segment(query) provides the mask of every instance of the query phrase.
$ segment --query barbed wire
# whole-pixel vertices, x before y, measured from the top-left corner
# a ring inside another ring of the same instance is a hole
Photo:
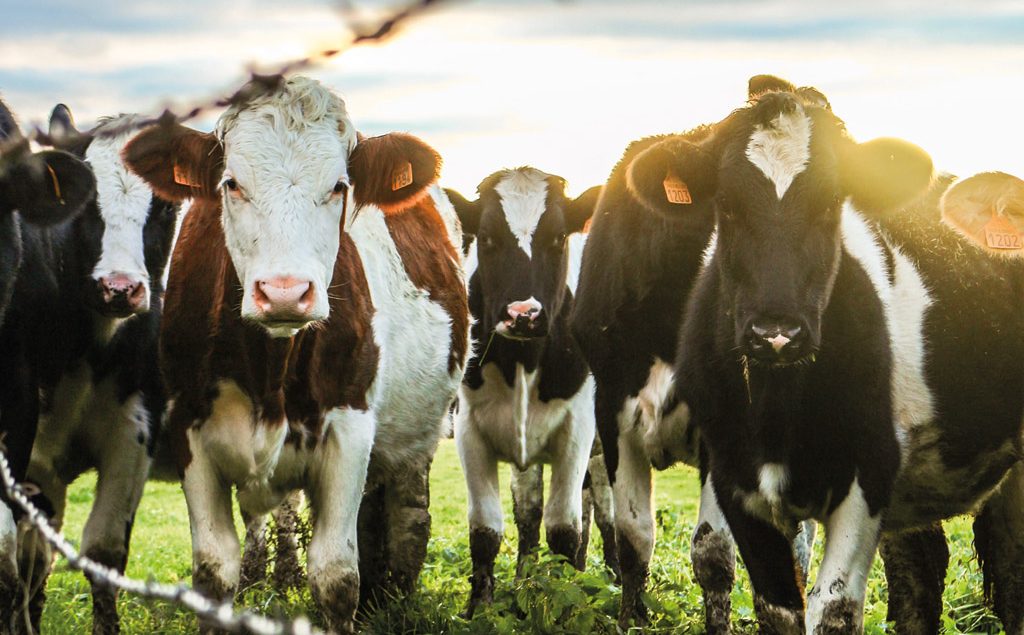
[[[170,602],[186,608],[210,625],[228,632],[256,635],[323,635],[323,632],[313,627],[307,618],[301,617],[289,622],[274,620],[246,610],[236,612],[231,602],[217,602],[210,600],[197,591],[184,584],[173,585],[130,578],[81,554],[58,532],[52,527],[46,515],[33,505],[23,486],[15,481],[5,453],[0,449],[0,479],[8,498],[24,510],[33,527],[67,560],[69,566],[84,573],[95,582],[145,598]]]
[[[278,89],[290,74],[322,64],[357,46],[384,41],[394,34],[400,25],[442,3],[451,3],[455,0],[414,0],[387,13],[375,20],[358,19],[354,5],[350,2],[342,0],[341,9],[352,35],[338,46],[321,49],[308,56],[283,62],[266,72],[248,71],[249,78],[238,88],[195,102],[180,113],[166,107],[159,115],[143,117],[116,125],[108,125],[93,134],[99,137],[117,136],[155,124],[184,123],[195,119],[209,111],[234,106],[240,106]],[[54,145],[62,140],[53,138],[46,132],[35,126],[24,136],[18,133],[8,140],[0,141],[0,174],[9,165],[21,161],[31,153],[31,141],[37,141],[46,145]]]

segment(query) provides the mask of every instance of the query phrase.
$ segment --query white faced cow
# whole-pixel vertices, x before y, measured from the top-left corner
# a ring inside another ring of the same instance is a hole
[[[468,349],[468,316],[454,211],[434,182],[440,165],[437,153],[414,137],[395,134],[360,140],[342,100],[313,80],[295,77],[246,104],[229,108],[218,122],[216,134],[203,134],[174,124],[140,134],[125,151],[131,166],[160,192],[173,199],[194,198],[173,256],[161,341],[162,365],[172,403],[168,421],[188,504],[193,540],[193,579],[197,587],[216,597],[231,597],[239,580],[240,553],[231,510],[231,487],[237,487],[240,506],[252,515],[267,512],[295,488],[305,488],[313,513],[313,531],[307,554],[311,589],[330,629],[351,632],[360,589],[357,517],[371,459],[392,493],[385,513],[366,534],[387,534],[388,564],[411,568],[394,574],[414,581],[425,552],[429,524],[425,472],[447,420]]]
[[[520,562],[538,544],[543,496],[542,464],[552,465],[550,493],[543,515],[548,545],[582,569],[586,547],[581,552],[582,492],[595,432],[593,417],[593,380],[567,326],[583,243],[567,241],[567,235],[580,231],[591,214],[600,188],[592,188],[573,201],[564,195],[565,180],[528,166],[494,173],[478,186],[479,199],[471,202],[450,191],[465,232],[477,236],[469,255],[469,302],[474,321],[472,335],[478,354],[471,360],[461,389],[455,436],[469,491],[470,550],[473,558],[472,589],[467,613],[471,616],[478,604],[492,601],[493,567],[503,531],[503,516],[498,490],[498,460],[514,464],[513,499],[518,530]]]
[[[16,480],[24,481],[36,431],[39,402],[39,367],[33,364],[39,342],[24,339],[26,328],[24,320],[31,314],[31,307],[25,305],[25,291],[32,291],[39,279],[22,282],[22,275],[36,275],[40,270],[38,246],[40,238],[75,216],[95,193],[95,179],[86,165],[71,155],[60,151],[30,152],[8,107],[0,100],[0,144],[7,145],[7,152],[0,156],[0,379],[0,437]],[[22,514],[21,508],[9,508],[5,495],[0,503],[0,631],[7,632],[21,616],[16,610],[22,606],[23,597],[17,563],[17,528],[15,522]]]
[[[67,107],[57,106],[52,121],[52,131],[62,131],[63,147],[83,159],[95,175],[96,191],[75,220],[44,229],[25,229],[22,237],[24,260],[5,327],[5,358],[13,359],[27,378],[14,403],[2,415],[18,417],[9,425],[25,431],[38,429],[26,476],[41,491],[36,499],[58,528],[62,525],[67,485],[88,469],[98,470],[96,499],[85,527],[81,549],[87,556],[123,572],[135,511],[141,496],[165,403],[156,360],[156,341],[164,273],[176,226],[178,206],[158,197],[141,179],[129,173],[118,154],[133,132],[134,117],[123,116],[103,121],[89,135],[75,132]],[[18,548],[22,575],[31,595],[28,606],[36,629],[45,597],[42,591],[53,558],[45,542],[26,527]],[[97,633],[118,630],[114,590],[93,584],[94,627]]]
[[[1024,417],[1024,321],[1019,267],[970,247],[939,223],[939,198],[947,182],[930,187],[932,162],[920,149],[891,138],[856,144],[835,115],[786,91],[765,95],[732,115],[704,141],[667,148],[648,169],[671,170],[714,210],[717,238],[689,302],[680,338],[679,383],[707,448],[714,489],[753,582],[757,615],[765,632],[860,632],[868,572],[880,539],[890,544],[882,555],[904,556],[895,569],[887,563],[898,630],[937,632],[942,602],[920,608],[918,596],[940,592],[945,561],[930,534],[938,521],[985,506],[979,540],[996,597],[1014,598],[996,606],[1007,632],[1021,632],[1021,442]],[[802,577],[796,575],[789,540],[801,519],[817,518],[826,528],[824,558],[805,608]],[[966,224],[988,211],[985,199],[967,196]],[[907,558],[919,545],[929,556]],[[900,207],[924,194],[911,208]]]

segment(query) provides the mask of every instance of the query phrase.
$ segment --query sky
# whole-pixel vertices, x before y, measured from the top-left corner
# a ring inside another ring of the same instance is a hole
[[[572,195],[604,181],[630,140],[716,121],[744,103],[747,78],[766,72],[821,89],[857,140],[897,135],[930,151],[938,169],[963,176],[990,169],[1024,175],[1022,108],[1024,101],[1024,2],[923,0],[835,2],[816,0],[701,0],[616,2],[595,0],[482,0],[445,4],[410,23],[385,43],[351,49],[330,63],[304,72],[341,93],[358,128],[368,136],[396,130],[414,133],[438,149],[444,158],[443,183],[468,195],[494,170],[528,164],[567,178]],[[131,0],[13,0],[0,23],[0,93],[25,126],[44,123],[54,103],[68,103],[82,129],[100,116],[128,112],[157,114],[169,105],[181,108],[207,97],[230,93],[252,68],[259,69],[346,41],[349,32],[337,0]],[[350,0],[366,17],[394,4],[380,0]],[[190,124],[207,131],[214,126],[215,114]]]

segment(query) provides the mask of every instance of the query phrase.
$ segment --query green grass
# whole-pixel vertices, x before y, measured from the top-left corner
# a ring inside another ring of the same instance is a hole
[[[515,528],[512,520],[507,468],[501,470],[506,516],[505,538],[496,566],[497,583],[494,606],[467,622],[459,617],[468,594],[469,557],[466,521],[465,483],[453,443],[445,440],[438,451],[431,476],[433,531],[428,558],[417,593],[381,607],[364,621],[363,629],[371,633],[614,633],[619,592],[601,563],[598,531],[593,531],[587,572],[581,573],[542,552],[520,581],[515,581]],[[652,620],[650,633],[702,632],[701,593],[693,580],[689,557],[689,542],[697,512],[698,491],[696,475],[690,468],[678,467],[656,474],[657,542],[647,600]],[[167,582],[190,582],[190,543],[188,519],[183,494],[177,485],[150,482],[138,512],[127,574]],[[982,603],[980,574],[973,555],[969,520],[961,518],[947,523],[951,554],[945,597],[945,632],[999,632],[998,622]],[[91,601],[87,581],[60,560],[48,584],[43,633],[90,633]],[[165,604],[122,596],[119,603],[124,634],[194,632],[195,617]],[[267,587],[249,590],[240,603],[271,615],[295,615],[315,612],[307,590],[282,597]],[[95,479],[86,475],[70,489],[65,534],[77,545],[91,502]],[[880,560],[876,559],[869,585],[865,623],[868,634],[892,631],[885,621],[886,593]],[[749,584],[740,566],[733,594],[733,623],[737,632],[755,633]]]

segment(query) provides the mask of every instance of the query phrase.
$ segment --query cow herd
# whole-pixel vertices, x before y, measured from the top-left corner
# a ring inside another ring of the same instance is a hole
[[[694,578],[703,591],[707,632],[728,633],[737,548],[749,573],[759,626],[764,633],[859,633],[869,568],[880,550],[888,581],[890,618],[902,633],[938,632],[948,552],[940,521],[971,512],[987,595],[1007,632],[1024,633],[1024,337],[1024,196],[1024,182],[1004,173],[938,177],[926,152],[896,138],[856,143],[821,91],[758,75],[748,83],[748,102],[715,122],[631,143],[605,183],[570,198],[563,178],[529,166],[497,171],[483,180],[473,198],[439,187],[441,157],[410,134],[362,135],[338,96],[314,80],[297,76],[226,110],[211,133],[122,114],[79,132],[67,107],[54,108],[44,149],[27,144],[8,109],[0,103],[0,141],[21,150],[0,157],[0,433],[16,479],[30,484],[34,502],[61,528],[69,484],[88,469],[97,471],[96,497],[81,540],[83,554],[123,572],[135,515],[147,478],[181,481],[189,511],[195,587],[214,599],[234,598],[245,568],[231,508],[236,499],[256,544],[266,515],[305,493],[312,527],[305,562],[310,589],[327,628],[352,633],[360,605],[413,591],[426,557],[430,526],[428,474],[438,442],[452,427],[467,485],[470,588],[466,616],[492,601],[504,522],[498,484],[498,462],[511,463],[520,564],[539,543],[541,523],[550,549],[583,568],[593,513],[604,539],[605,561],[621,584],[620,626],[645,624],[644,594],[655,538],[651,472],[681,462],[700,468],[700,508],[691,548]],[[38,632],[53,553],[15,507],[0,503],[0,632]],[[94,633],[119,631],[115,590],[92,581]],[[813,585],[805,589],[817,525],[824,528],[824,554]]]

